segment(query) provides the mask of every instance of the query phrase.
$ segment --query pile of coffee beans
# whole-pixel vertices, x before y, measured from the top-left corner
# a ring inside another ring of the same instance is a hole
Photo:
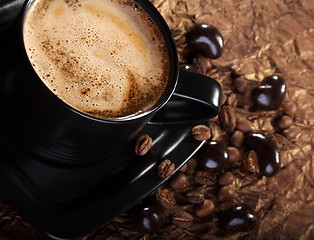
[[[238,202],[236,196],[242,193],[237,186],[236,178],[244,178],[248,176],[256,176],[256,179],[272,177],[280,171],[282,146],[295,138],[298,132],[294,125],[294,120],[297,109],[296,103],[285,101],[287,87],[283,77],[275,74],[265,77],[262,82],[257,81],[253,85],[240,75],[233,72],[230,76],[233,90],[224,92],[221,101],[221,109],[219,115],[210,121],[209,126],[203,125],[194,126],[191,130],[191,136],[197,141],[205,141],[199,152],[174,174],[176,166],[168,159],[164,159],[158,167],[156,174],[161,178],[169,178],[167,182],[160,187],[140,204],[129,212],[114,219],[107,229],[111,229],[115,233],[119,232],[124,237],[128,239],[138,239],[143,236],[147,239],[213,239],[218,236],[222,236],[255,230],[258,222],[258,211],[245,203]],[[204,69],[212,67],[211,59],[217,58],[222,55],[224,45],[222,36],[215,26],[207,24],[197,24],[188,31],[186,36],[188,57],[186,62],[180,66],[186,70],[204,73]],[[273,119],[273,132],[264,131],[250,117],[254,112],[258,114],[269,114]],[[142,135],[135,146],[135,153],[141,156],[146,154],[152,145],[152,139],[147,135]],[[247,96],[249,100],[249,108],[241,101]]]

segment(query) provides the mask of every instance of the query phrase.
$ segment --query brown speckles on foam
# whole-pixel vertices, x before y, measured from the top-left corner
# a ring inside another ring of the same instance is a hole
[[[131,2],[125,1],[110,1],[96,7],[98,1],[74,0],[54,0],[50,6],[51,1],[47,0],[42,3],[47,11],[51,10],[52,14],[42,15],[40,21],[35,17],[26,21],[30,21],[29,28],[24,30],[29,38],[26,42],[27,48],[35,49],[35,53],[29,51],[28,53],[39,74],[50,89],[55,89],[55,93],[72,107],[92,115],[103,118],[113,118],[138,113],[151,107],[160,97],[167,84],[168,76],[168,54],[164,47],[164,41],[161,37],[161,33],[155,28],[151,27],[151,21],[143,11],[139,9],[135,11]],[[36,46],[36,39],[39,35],[43,40]],[[125,21],[124,14],[132,17]],[[53,17],[57,8],[58,15]],[[90,91],[81,91],[89,87]],[[73,11],[73,7],[75,7],[75,15]],[[41,56],[45,56],[43,62]],[[85,7],[87,12],[82,11]],[[51,76],[48,81],[47,75]],[[117,4],[121,3],[117,9]]]

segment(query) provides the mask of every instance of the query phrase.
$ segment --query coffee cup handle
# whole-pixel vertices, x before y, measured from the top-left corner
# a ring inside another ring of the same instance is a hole
[[[162,107],[149,123],[150,124],[161,124],[190,123],[194,123],[198,121],[207,120],[214,117],[218,114],[220,107],[222,89],[220,84],[215,80],[207,76],[196,73],[188,70],[180,69],[179,72],[178,82],[175,90],[172,96],[165,106]]]

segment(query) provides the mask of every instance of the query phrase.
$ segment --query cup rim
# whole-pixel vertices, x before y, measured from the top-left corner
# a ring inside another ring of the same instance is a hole
[[[41,79],[36,72],[30,62],[29,57],[27,53],[24,38],[24,24],[27,12],[33,2],[41,0],[27,0],[24,6],[21,18],[21,34],[22,46],[27,57],[27,61],[40,82],[47,89],[55,96],[57,102],[59,99],[60,104],[79,115],[83,117],[91,120],[100,122],[119,123],[128,122],[138,120],[150,115],[152,116],[169,101],[175,90],[177,84],[179,72],[178,55],[176,45],[169,27],[165,20],[155,6],[151,2],[142,0],[133,0],[134,4],[138,4],[149,16],[160,31],[164,39],[168,54],[169,61],[169,65],[168,82],[166,88],[161,96],[157,102],[150,108],[144,112],[128,115],[124,117],[114,118],[101,118],[87,114],[73,107],[52,92]]]

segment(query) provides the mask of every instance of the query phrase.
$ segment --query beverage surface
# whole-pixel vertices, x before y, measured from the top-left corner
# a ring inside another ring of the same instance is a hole
[[[105,119],[118,119],[138,114],[151,108],[159,99],[167,85],[169,68],[168,53],[161,33],[146,13],[136,4],[132,1],[106,0],[38,0],[31,3],[25,17],[23,30],[25,47],[29,58],[36,72],[49,89],[65,102],[74,108],[89,115]]]

